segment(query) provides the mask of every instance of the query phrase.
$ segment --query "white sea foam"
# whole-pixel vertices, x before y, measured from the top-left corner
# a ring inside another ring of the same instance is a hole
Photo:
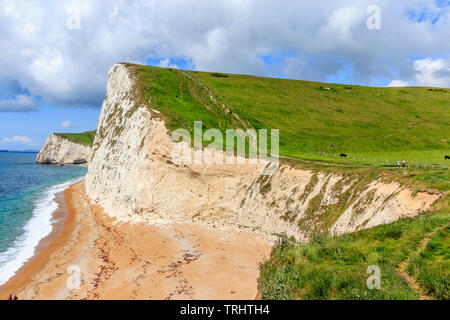
[[[82,180],[84,178],[78,178],[49,188],[42,193],[35,202],[33,206],[33,215],[24,227],[24,233],[16,239],[11,247],[0,255],[0,285],[6,283],[22,266],[26,262],[34,255],[37,246],[42,239],[51,233],[52,229],[52,218],[53,212],[57,209],[58,205],[54,200],[56,194],[63,191],[73,184]]]

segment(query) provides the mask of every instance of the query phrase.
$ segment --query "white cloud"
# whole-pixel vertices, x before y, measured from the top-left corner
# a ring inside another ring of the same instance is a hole
[[[167,59],[163,59],[159,62],[158,66],[160,67],[162,67],[178,69],[180,68],[175,64],[171,64],[170,62],[170,58],[165,58]]]
[[[13,144],[11,143],[22,144],[33,145],[33,140],[26,136],[15,136],[11,138],[9,138],[5,137],[2,142],[4,144]]]
[[[386,86],[389,87],[404,87],[408,86],[409,83],[407,81],[399,80],[393,80]]]
[[[0,100],[0,112],[7,112],[5,111],[12,112],[19,112],[32,111],[36,109],[36,105],[32,98],[28,96],[19,94],[20,95],[16,95],[13,99]]]
[[[169,58],[185,59],[199,70],[286,76],[282,71],[288,69],[290,77],[323,81],[348,69],[353,79],[362,84],[369,84],[376,78],[403,79],[412,83],[415,79],[416,72],[409,56],[435,57],[450,52],[450,35],[450,7],[439,8],[433,0],[408,0],[384,1],[381,7],[382,29],[374,31],[366,28],[367,8],[374,0],[353,0],[307,1],[287,0],[282,2],[262,0],[216,0],[178,1],[156,0],[152,1],[108,0],[80,1],[81,29],[68,29],[67,24],[69,3],[54,0],[4,1],[0,9],[0,43],[2,50],[0,57],[0,87],[18,85],[32,96],[41,98],[52,105],[75,107],[100,107],[104,94],[108,67],[118,61],[142,63],[149,59],[160,59],[162,66],[175,67]],[[281,59],[281,66],[277,68],[266,67],[261,55],[281,55],[289,52],[291,59]],[[425,8],[430,16],[440,15],[440,19],[433,24],[429,18],[419,22],[411,20],[410,12],[422,12]],[[418,71],[425,74],[416,81],[427,82],[427,72]],[[433,73],[434,80],[443,78]]]
[[[354,28],[361,28],[363,22],[366,18],[366,12],[361,10],[361,7],[355,6],[345,7],[334,10],[328,19],[327,23],[320,31],[320,36],[329,40],[322,43],[322,47],[332,49],[342,45],[355,47],[357,46],[355,36],[358,33],[354,32]]]
[[[418,60],[414,62],[414,68],[417,73],[416,76],[416,81],[418,85],[422,86],[439,87],[443,87],[450,88],[450,59],[439,59],[425,58],[427,59]]]
[[[64,128],[72,128],[72,124],[71,121],[67,120],[63,122],[62,121],[61,127]]]

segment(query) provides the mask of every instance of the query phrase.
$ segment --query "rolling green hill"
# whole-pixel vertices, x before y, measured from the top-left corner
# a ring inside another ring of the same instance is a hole
[[[61,136],[73,142],[88,145],[92,147],[96,132],[94,129],[93,131],[89,131],[81,133],[55,133],[56,135]]]
[[[217,128],[223,131],[229,128],[263,128],[280,130],[280,152],[282,156],[336,162],[351,162],[378,165],[391,165],[398,160],[406,160],[408,164],[449,166],[443,157],[450,152],[450,89],[421,88],[417,87],[399,88],[381,88],[257,77],[253,76],[190,71],[142,66],[134,66],[140,83],[142,99],[151,107],[163,113],[169,129],[186,128],[192,130],[194,120],[203,120],[204,129]],[[339,157],[340,153],[347,153],[350,157],[344,160]]]

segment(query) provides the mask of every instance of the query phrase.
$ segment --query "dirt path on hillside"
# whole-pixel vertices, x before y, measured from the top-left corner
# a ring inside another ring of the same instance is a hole
[[[333,163],[322,161],[307,160],[303,159],[290,157],[284,156],[279,156],[280,159],[291,160],[295,161],[300,162],[311,164],[327,166],[346,167],[352,167],[350,168],[357,167],[358,167],[358,165],[349,163],[350,164],[337,163]]]
[[[28,266],[25,272],[18,275],[8,282],[0,297],[5,298],[11,293],[16,294],[21,299],[253,299],[257,293],[257,281],[259,274],[259,263],[270,256],[271,244],[249,232],[229,232],[213,229],[197,224],[174,224],[163,227],[158,227],[141,224],[118,223],[104,214],[100,207],[91,205],[85,194],[84,183],[81,182],[69,188],[65,193],[68,215],[62,232],[52,244]],[[70,265],[81,270],[81,287],[71,291],[67,286],[70,275],[67,270]]]
[[[409,275],[406,271],[410,261],[410,257],[404,261],[399,265],[398,272],[415,292],[419,294],[419,300],[433,300],[434,298],[427,295],[424,291],[419,285],[417,279]],[[421,241],[418,249],[415,254],[419,254],[424,251],[434,235],[441,230],[446,228],[447,224],[443,226],[439,227],[434,230],[430,233],[423,239]]]

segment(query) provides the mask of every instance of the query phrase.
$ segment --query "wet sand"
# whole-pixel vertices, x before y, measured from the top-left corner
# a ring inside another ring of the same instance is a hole
[[[10,293],[15,294],[21,299],[254,299],[257,295],[258,264],[270,255],[271,246],[268,242],[249,232],[227,232],[196,224],[175,224],[159,227],[142,224],[118,223],[106,215],[100,207],[91,204],[85,195],[84,183],[80,182],[64,191],[65,207],[62,203],[57,214],[60,223],[55,222],[53,233],[40,243],[40,253],[0,289],[0,299],[6,299]],[[69,266],[76,266],[81,272],[81,286],[77,289],[69,289],[66,282],[74,277],[66,271]],[[65,211],[67,215],[63,225],[61,221]]]

